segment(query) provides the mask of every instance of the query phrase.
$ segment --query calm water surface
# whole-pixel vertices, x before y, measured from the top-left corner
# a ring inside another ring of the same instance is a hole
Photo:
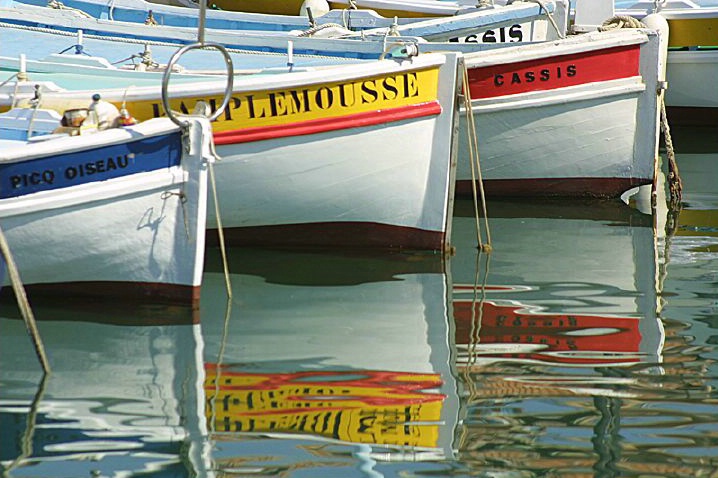
[[[470,201],[457,202],[453,235],[456,255],[446,262],[433,255],[362,256],[230,249],[232,300],[228,301],[220,254],[214,249],[208,257],[200,310],[193,325],[190,311],[172,308],[127,309],[115,304],[39,305],[34,309],[53,373],[44,380],[25,327],[10,304],[2,309],[0,323],[0,462],[5,477],[175,476],[390,477],[501,476],[718,476],[718,134],[707,130],[673,131],[683,183],[683,208],[675,218],[646,214],[621,203],[489,202],[488,207],[492,254],[477,252],[476,223]]]

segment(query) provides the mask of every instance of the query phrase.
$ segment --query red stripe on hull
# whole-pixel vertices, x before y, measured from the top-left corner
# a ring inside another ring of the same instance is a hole
[[[512,352],[481,353],[484,358],[528,359],[557,363],[585,364],[618,363],[633,363],[639,360],[635,355],[641,352],[641,337],[638,318],[524,312],[521,305],[498,305],[491,302],[478,303],[464,300],[453,300],[456,329],[455,336],[457,344],[464,345],[478,344],[539,346],[543,349],[532,352]],[[476,325],[475,320],[480,320],[480,327]],[[593,355],[587,357],[581,354]]]
[[[285,124],[219,132],[214,134],[215,144],[219,145],[228,144],[233,144],[320,133],[338,130],[363,127],[441,114],[441,105],[436,101],[426,103],[416,104],[398,108],[354,114],[337,118],[324,118],[291,124]]]
[[[632,188],[653,183],[650,179],[644,178],[547,178],[545,179],[520,179],[484,180],[484,193],[489,197],[531,196],[536,197],[574,197],[597,198],[618,198],[625,192]],[[473,194],[470,180],[461,180],[456,183],[455,192],[458,197],[469,197]]]
[[[234,246],[260,246],[290,248],[339,248],[389,250],[427,250],[444,251],[446,238],[445,233],[414,228],[362,222],[328,222],[326,223],[314,223],[248,227],[224,229],[224,238],[227,244]],[[207,231],[206,244],[215,247],[218,243],[217,230]]]
[[[497,97],[527,92],[548,90],[590,83],[639,76],[640,45],[631,45],[607,49],[533,60],[517,63],[502,64],[477,68],[471,68],[468,72],[471,95],[472,99]]]
[[[558,351],[585,350],[615,352],[639,352],[642,338],[639,329],[639,318],[622,317],[522,312],[522,307],[517,305],[503,306],[486,301],[482,304],[475,302],[454,299],[453,303],[456,328],[456,342],[462,344],[476,342],[475,331],[479,330],[478,342],[483,344],[512,343],[539,344],[545,345],[548,351]],[[606,328],[612,331],[589,335],[570,335],[569,332],[578,332]],[[481,319],[480,330],[472,321],[472,317]]]

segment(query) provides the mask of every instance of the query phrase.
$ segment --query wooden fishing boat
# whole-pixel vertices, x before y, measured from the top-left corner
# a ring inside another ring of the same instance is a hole
[[[666,93],[666,103],[671,119],[681,123],[704,124],[718,124],[718,89],[715,84],[715,80],[718,76],[718,3],[711,6],[681,0],[664,2],[642,1],[625,1],[617,2],[616,14],[629,15],[640,20],[649,14],[656,12],[668,20],[670,32],[666,74],[669,87]]]
[[[310,19],[306,10],[300,12],[300,6],[293,10],[290,2],[284,2],[286,14],[259,12],[241,9],[232,10],[224,9],[210,9],[206,11],[206,27],[214,29],[225,29],[235,31],[272,31],[276,32],[305,30],[311,27],[313,23],[318,26],[330,23],[340,25],[351,30],[358,29],[387,27],[394,23],[394,18],[382,16],[372,10],[340,8],[327,11],[314,8]],[[21,0],[17,3],[68,10],[74,10],[99,19],[171,26],[198,27],[198,5],[190,1],[184,2],[151,2],[144,0],[116,0],[110,4],[97,0],[68,0],[59,4],[50,4],[41,0]],[[395,20],[401,24],[421,19],[401,16]],[[14,2],[4,2],[6,6]]]
[[[478,148],[488,195],[539,195],[617,197],[633,187],[651,184],[654,174],[659,126],[657,90],[660,76],[660,54],[665,48],[655,33],[648,30],[621,29],[617,31],[591,32],[545,43],[489,48],[490,43],[430,42],[416,41],[415,46],[422,52],[452,50],[465,52],[472,101],[471,108],[477,128],[469,134],[469,116],[464,113],[462,118],[457,191],[461,194],[470,194],[472,177],[468,143],[475,133],[478,138]],[[351,40],[326,40],[305,38],[303,43],[296,42],[295,50],[319,52],[326,63],[359,60],[346,55],[384,55],[385,42],[360,41],[354,54]],[[286,50],[286,40],[266,36],[261,42],[277,51]],[[220,37],[217,31],[211,29],[208,33],[213,40],[238,42],[248,41],[246,36]],[[608,64],[619,59],[624,68],[587,69],[595,60]],[[97,23],[76,20],[62,27],[69,28],[84,25],[95,31],[102,27]],[[134,25],[130,30],[135,38],[142,38],[149,27]],[[173,30],[167,27],[162,29],[171,39]],[[203,68],[195,60],[188,69]],[[576,74],[576,61],[580,61],[581,74]],[[269,56],[276,61],[284,61],[285,57]],[[9,13],[4,18],[17,22]],[[308,60],[297,56],[296,62]]]
[[[217,166],[220,216],[209,207],[209,229],[217,229],[221,220],[227,240],[233,243],[313,247],[339,247],[444,250],[449,244],[455,165],[455,130],[458,119],[456,103],[458,54],[429,54],[399,59],[390,59],[289,72],[268,71],[235,79],[232,100],[227,110],[213,124],[214,140],[222,160]],[[56,88],[42,91],[42,106],[59,110],[71,108],[88,95],[98,91],[104,99],[127,108],[139,121],[162,115],[160,83],[143,86],[105,87],[112,81],[106,76],[64,74],[53,76]],[[199,102],[216,106],[225,86],[225,79],[210,81],[181,81],[168,85],[172,110],[191,112]],[[11,82],[5,85],[5,106],[23,96],[24,87],[34,88],[32,80],[18,86]],[[97,51],[103,41],[85,39],[86,51]],[[117,43],[105,41],[106,48],[117,49]],[[7,27],[0,34],[9,35]]]
[[[269,35],[283,37],[288,35],[296,41],[296,52],[300,54],[304,37],[342,38],[349,37],[362,40],[378,35],[382,41],[386,36],[415,36],[431,41],[445,41],[494,44],[552,40],[564,35],[567,27],[569,8],[567,0],[547,0],[540,5],[529,2],[518,2],[512,5],[469,9],[460,15],[418,19],[402,17],[386,18],[364,10],[335,10],[310,21],[299,17],[226,11],[208,11],[206,21],[206,39],[231,47],[234,43],[239,48],[262,51],[275,51],[274,42],[263,38]],[[53,18],[49,25],[76,29],[83,28],[87,33],[108,34],[138,38],[168,39],[180,35],[195,35],[198,20],[196,10],[172,6],[160,5],[140,0],[119,0],[109,5],[98,0],[67,0],[59,10],[47,7],[46,2],[38,0],[6,0],[2,9],[16,9],[25,24],[42,24],[43,18]],[[163,26],[149,29],[138,37],[129,32],[130,24],[146,25],[148,17],[152,19],[150,26]],[[348,49],[353,54],[362,53],[360,44]],[[319,46],[319,51],[332,50],[332,45]],[[87,23],[88,17],[98,19],[97,24]],[[262,35],[256,43],[252,43],[252,35]]]
[[[206,164],[214,159],[210,152],[211,130],[208,122],[193,119],[185,129],[166,118],[153,119],[129,126],[107,128],[86,118],[82,127],[73,127],[74,121],[82,121],[88,110],[74,110],[61,119],[60,115],[34,108],[15,108],[0,115],[0,222],[23,284],[31,295],[121,297],[139,301],[169,301],[197,306],[203,267],[207,196]],[[10,287],[3,287],[3,295],[12,293]]]
[[[509,47],[464,55],[473,118],[462,110],[462,122],[469,120],[473,127],[460,127],[459,163],[457,173],[457,193],[468,194],[472,192],[471,151],[471,142],[476,138],[481,169],[487,195],[619,197],[631,188],[653,184],[658,157],[659,115],[659,88],[662,75],[660,58],[666,47],[654,30],[621,29],[612,31],[590,32],[551,42]]]

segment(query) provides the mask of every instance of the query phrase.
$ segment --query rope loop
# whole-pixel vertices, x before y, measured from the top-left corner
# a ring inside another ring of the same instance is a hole
[[[181,192],[164,191],[161,195],[161,199],[165,200],[168,199],[173,196],[178,196],[179,199],[181,203],[185,203],[187,202],[187,198],[184,192],[180,191]]]
[[[49,8],[67,10],[72,12],[79,16],[87,18],[95,18],[86,12],[77,8],[71,7],[66,6],[61,2],[57,0],[49,0],[46,6]]]
[[[616,15],[604,21],[598,29],[600,31],[606,31],[624,28],[647,28],[647,26],[639,20],[627,15]]]
[[[302,32],[297,35],[299,37],[311,37],[316,33],[322,30],[330,28],[336,28],[345,29],[345,27],[337,23],[324,23],[326,24],[317,25],[310,28]],[[351,33],[350,31],[346,33]]]
[[[188,219],[187,208],[186,204],[188,200],[186,195],[184,191],[175,192],[171,191],[163,191],[160,197],[164,202],[173,196],[177,196],[182,209],[182,213],[185,232],[186,237],[189,239],[191,236]],[[187,135],[183,133],[185,136]]]

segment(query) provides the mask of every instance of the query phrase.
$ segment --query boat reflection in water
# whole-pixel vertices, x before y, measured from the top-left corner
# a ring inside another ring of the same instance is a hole
[[[642,401],[669,392],[671,383],[656,380],[663,371],[664,330],[659,316],[660,242],[651,217],[619,205],[521,204],[518,209],[508,202],[488,203],[493,251],[488,257],[476,251],[474,218],[468,201],[457,202],[453,238],[457,253],[449,259],[433,254],[373,255],[244,249],[228,249],[229,276],[225,277],[218,249],[208,250],[198,316],[183,324],[162,322],[161,310],[140,319],[115,312],[37,309],[35,316],[60,320],[39,323],[53,372],[35,397],[41,373],[21,320],[1,319],[0,378],[4,388],[1,412],[3,431],[2,464],[16,476],[40,476],[138,473],[150,471],[157,475],[383,476],[469,474],[531,469],[541,473],[560,468],[580,472],[614,469],[621,453],[629,456],[634,448],[622,448],[621,435],[628,433],[638,445],[653,443],[641,430],[652,418],[641,414]],[[620,422],[621,415],[642,417],[634,428]],[[225,287],[227,277],[233,289],[230,301]],[[648,453],[631,461],[641,465]]]
[[[639,416],[643,399],[659,397],[665,334],[661,319],[658,286],[663,261],[662,236],[653,226],[654,217],[615,203],[572,204],[547,202],[535,205],[494,202],[488,204],[493,252],[488,256],[476,252],[476,233],[460,235],[454,242],[458,252],[452,261],[454,318],[456,323],[457,372],[461,379],[462,426],[457,431],[457,458],[467,467],[498,470],[523,469],[541,474],[561,469],[564,473],[614,475],[622,455],[634,454],[638,468],[650,470],[652,466],[639,455],[640,446],[625,450],[620,433],[642,441],[640,426],[646,426],[650,419],[644,415],[639,426],[621,425],[621,416]],[[454,226],[455,231],[477,229],[470,203],[457,203]]]
[[[621,204],[595,204],[590,208],[562,203],[533,205],[496,202],[491,204],[490,230],[495,247],[491,256],[477,257],[475,235],[463,234],[459,238],[457,257],[452,261],[454,315],[456,322],[456,341],[460,351],[459,364],[471,367],[512,360],[570,366],[598,367],[660,362],[663,334],[662,325],[658,315],[658,238],[652,226],[652,218]],[[455,220],[459,229],[469,225],[475,227],[475,219],[470,216],[470,203],[460,201]]]
[[[393,463],[443,460],[451,458],[458,406],[449,331],[447,278],[441,254],[368,256],[231,249],[229,269],[243,273],[231,275],[233,305],[226,315],[222,304],[224,275],[210,270],[205,275],[207,294],[201,298],[207,374],[206,385],[208,427],[214,444],[213,458],[221,470],[251,470],[262,475],[310,469],[331,471],[347,477],[357,466],[366,473],[381,474]]]
[[[202,390],[203,375],[202,352],[203,342],[199,323],[162,324],[161,309],[157,309],[158,321],[155,325],[139,325],[136,311],[108,310],[97,303],[93,310],[88,305],[82,310],[34,306],[34,315],[39,319],[38,326],[52,372],[44,377],[22,319],[0,318],[0,380],[3,390],[0,408],[2,439],[0,462],[8,476],[127,476],[137,473],[151,473],[155,476],[207,476],[212,472],[208,459]]]
[[[594,209],[557,203],[515,208],[508,202],[490,203],[489,212],[494,247],[490,267],[476,251],[473,232],[475,225],[468,202],[458,201],[452,238],[458,253],[449,260],[428,256],[359,257],[231,250],[233,276],[234,304],[224,319],[219,297],[202,296],[202,320],[207,343],[206,384],[208,427],[215,446],[213,454],[219,469],[269,472],[356,467],[375,477],[409,472],[444,473],[447,468],[468,466],[483,445],[493,450],[492,439],[520,457],[525,437],[501,425],[498,438],[491,428],[497,424],[517,424],[552,407],[542,400],[583,397],[588,405],[569,403],[561,413],[598,413],[602,401],[640,394],[641,382],[660,372],[664,331],[657,311],[658,237],[654,232],[653,218],[621,204],[598,203]],[[211,285],[204,290],[222,296],[223,276],[216,267],[205,276]],[[490,461],[491,450],[476,465],[483,468]],[[622,379],[612,371],[634,369]],[[528,407],[516,417],[510,407]],[[598,450],[588,442],[587,457]]]
[[[1,319],[0,378],[4,390],[0,411],[3,427],[2,466],[15,476],[96,475],[111,476],[147,472],[157,476],[206,476],[216,472],[270,474],[299,469],[373,469],[378,460],[408,462],[449,459],[459,408],[449,330],[449,289],[443,256],[435,254],[360,256],[233,249],[229,252],[233,301],[228,303],[222,264],[216,250],[210,250],[200,304],[201,324],[184,322],[179,311],[155,310],[155,323],[150,310],[122,313],[122,309],[106,310],[107,304],[41,305],[34,308],[52,371],[45,382],[22,321],[16,318]],[[0,315],[12,315],[9,306]]]

